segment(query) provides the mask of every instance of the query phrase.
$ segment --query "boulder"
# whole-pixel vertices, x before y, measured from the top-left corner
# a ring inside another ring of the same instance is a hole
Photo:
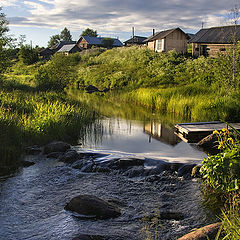
[[[75,197],[66,205],[65,210],[69,210],[88,217],[90,218],[97,219],[102,219],[115,218],[120,216],[121,212],[119,208],[100,198],[94,196],[88,195],[80,195]]]
[[[144,159],[132,158],[128,158],[124,159],[126,158],[122,159],[124,158],[118,160],[119,168],[125,168],[133,166],[143,166],[144,164]]]
[[[213,223],[215,224],[208,225],[199,229],[195,230],[194,231],[189,233],[178,239],[179,240],[215,240],[216,238],[216,236],[222,223]]]
[[[46,155],[48,156],[45,157],[50,158],[55,158],[56,159],[60,157],[63,153],[61,152],[52,152]]]
[[[181,177],[185,175],[190,174],[191,176],[192,170],[196,165],[197,164],[186,164],[184,165],[180,168],[178,170],[178,177]]]
[[[67,163],[72,163],[78,160],[79,159],[79,155],[76,150],[69,150],[67,151],[60,157],[59,161],[61,161]]]
[[[194,178],[201,178],[201,174],[200,171],[201,165],[195,165],[197,166],[193,167],[191,174],[191,177]]]
[[[96,87],[92,85],[88,85],[85,89],[88,93],[99,92],[99,89]]]
[[[29,146],[25,148],[26,155],[27,154],[32,155],[36,155],[40,154],[42,150],[39,146],[35,145],[33,146]]]
[[[211,134],[209,135],[198,142],[197,145],[198,146],[204,149],[213,149],[217,150],[218,148],[218,138],[216,134]]]
[[[26,161],[22,161],[22,166],[25,167],[29,167],[35,164],[34,162]]]
[[[55,141],[53,142],[52,142],[46,145],[43,150],[44,154],[48,154],[54,152],[66,152],[71,147],[70,144],[60,141]]]

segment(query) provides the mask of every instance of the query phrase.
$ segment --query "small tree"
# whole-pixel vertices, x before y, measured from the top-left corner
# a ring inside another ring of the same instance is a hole
[[[11,39],[10,38],[6,36],[6,34],[9,30],[7,24],[8,26],[8,20],[7,22],[6,17],[4,13],[2,11],[1,13],[2,9],[0,6],[0,75],[4,72],[9,65],[10,63],[10,61],[7,49],[6,47],[8,46],[11,41]]]
[[[96,37],[98,36],[97,31],[98,30],[93,31],[95,30],[88,28],[84,30],[80,36],[83,36]]]
[[[69,30],[65,27],[61,32],[60,35],[60,40],[65,41],[72,41],[72,37]]]
[[[22,45],[20,48],[19,52],[18,53],[19,60],[26,65],[30,65],[38,61],[38,52],[36,48],[32,49],[30,45]]]
[[[49,49],[50,48],[57,44],[60,40],[61,39],[59,34],[51,36],[49,41],[48,44]]]
[[[114,39],[110,38],[104,38],[102,42],[103,46],[107,48],[112,48],[114,41]]]

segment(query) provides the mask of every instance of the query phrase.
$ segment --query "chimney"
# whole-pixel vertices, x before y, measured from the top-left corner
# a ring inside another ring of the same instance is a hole
[[[152,32],[154,33],[152,34],[154,37],[155,33],[155,30],[154,28]]]

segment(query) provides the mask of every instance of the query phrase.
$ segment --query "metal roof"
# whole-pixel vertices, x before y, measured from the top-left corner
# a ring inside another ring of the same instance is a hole
[[[235,38],[235,40],[240,40],[240,25],[232,25],[234,26],[229,26],[215,27],[207,29],[202,29],[194,35],[194,37],[188,42],[195,43],[214,43],[229,44],[233,42],[234,36]]]
[[[59,53],[62,52],[68,52],[72,50],[72,49],[78,45],[74,44],[67,44],[69,45],[65,45],[61,47],[58,51]]]
[[[52,50],[59,50],[62,46],[72,44],[76,44],[76,41],[61,41],[57,43],[57,44],[50,48]]]
[[[102,41],[106,38],[102,37],[96,37],[82,36],[82,38],[84,38],[87,42],[88,44],[95,45],[103,45]],[[118,47],[119,47],[123,46],[122,42],[118,39],[114,39],[113,46]]]

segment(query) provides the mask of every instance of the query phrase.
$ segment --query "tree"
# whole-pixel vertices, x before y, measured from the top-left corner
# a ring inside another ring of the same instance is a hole
[[[2,11],[2,9],[0,6],[0,75],[4,72],[9,65],[10,64],[10,60],[8,56],[7,46],[11,41],[11,39],[10,38],[6,36],[6,34],[8,31],[9,30],[7,24],[8,26],[8,20],[7,22],[5,14]]]
[[[98,36],[97,31],[97,30],[94,31],[93,29],[87,28],[82,32],[83,33],[79,36],[84,36],[97,37]]]
[[[111,48],[113,46],[114,40],[115,39],[109,38],[104,38],[102,42],[103,46],[107,48]]]
[[[60,35],[60,39],[63,41],[72,41],[72,35],[71,35],[69,30],[65,27],[61,32]]]
[[[51,36],[49,42],[48,41],[48,46],[49,48],[52,47],[58,43],[61,39],[59,34]]]
[[[32,49],[30,45],[22,45],[20,48],[19,52],[18,53],[19,60],[25,64],[26,65],[30,65],[38,61],[38,50],[39,49],[35,48]]]

